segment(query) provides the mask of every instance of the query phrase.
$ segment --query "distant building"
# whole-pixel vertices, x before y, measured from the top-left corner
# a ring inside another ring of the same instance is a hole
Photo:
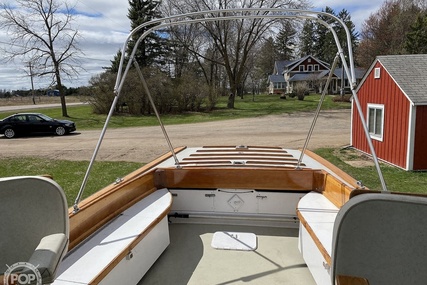
[[[330,71],[330,66],[329,64],[310,55],[296,60],[276,61],[275,64],[273,74],[268,76],[268,92],[271,94],[293,93],[294,84],[298,82],[306,82],[310,89],[314,92],[320,93],[325,83]],[[342,79],[344,76],[344,88],[348,90],[351,88],[348,80],[346,74],[342,72],[342,68],[336,68],[334,72],[331,83],[329,87],[328,94],[336,94],[340,92]],[[365,70],[360,68],[355,69],[357,83],[361,80],[364,74]]]
[[[49,96],[60,96],[59,90],[47,90],[46,95]]]

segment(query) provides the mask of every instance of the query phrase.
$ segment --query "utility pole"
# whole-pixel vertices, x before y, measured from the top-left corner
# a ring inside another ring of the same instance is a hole
[[[33,77],[32,68],[32,64],[30,61],[29,63],[28,67],[29,65],[30,75],[31,80],[32,92],[32,100],[34,105],[36,104],[35,99],[35,94],[34,90]]]

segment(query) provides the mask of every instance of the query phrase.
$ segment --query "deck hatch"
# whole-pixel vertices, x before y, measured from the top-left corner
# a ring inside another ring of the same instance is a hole
[[[219,231],[214,233],[212,240],[211,246],[216,249],[231,250],[249,251],[253,251],[257,249],[257,236],[253,233],[237,232]]]

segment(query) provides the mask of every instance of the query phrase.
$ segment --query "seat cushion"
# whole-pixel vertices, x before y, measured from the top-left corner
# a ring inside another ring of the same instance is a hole
[[[42,238],[39,244],[33,253],[28,262],[36,266],[40,273],[42,277],[44,283],[48,283],[53,282],[56,270],[60,261],[62,257],[65,253],[68,245],[68,239],[65,234],[61,233],[53,234]]]

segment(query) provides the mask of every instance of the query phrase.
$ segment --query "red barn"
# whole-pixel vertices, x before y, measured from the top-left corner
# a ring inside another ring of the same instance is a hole
[[[359,99],[378,158],[391,164],[406,170],[427,170],[427,54],[405,55],[378,56],[366,73],[357,89]],[[362,152],[370,153],[368,144],[358,115],[353,101],[352,113],[351,145]]]

